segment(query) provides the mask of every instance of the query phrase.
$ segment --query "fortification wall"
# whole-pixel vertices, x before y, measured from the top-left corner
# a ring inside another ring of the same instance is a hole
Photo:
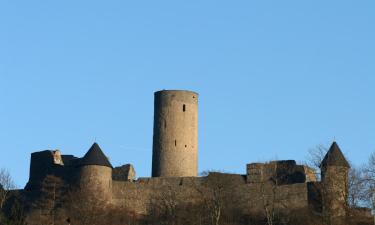
[[[66,167],[63,162],[61,153],[57,150],[54,151],[50,150],[44,150],[46,151],[35,152],[31,154],[31,160],[30,167],[29,180],[25,188],[25,189],[30,190],[38,190],[44,178],[48,175],[53,175],[59,177],[63,179],[68,180],[72,172],[71,168]]]
[[[303,183],[287,185],[281,185],[276,187],[269,183],[246,183],[246,176],[229,174],[211,174],[206,177],[161,178],[141,179],[134,182],[113,181],[113,187],[112,204],[119,206],[124,206],[130,210],[140,214],[147,214],[154,204],[163,204],[164,201],[172,201],[178,204],[200,204],[205,201],[209,201],[216,197],[222,198],[227,206],[231,205],[247,212],[252,212],[263,211],[265,202],[275,201],[277,207],[288,209],[304,208],[309,205],[307,183]]]
[[[303,183],[307,182],[316,181],[316,177],[313,170],[307,166],[301,165],[296,164],[295,160],[279,160],[277,161],[273,161],[266,163],[255,163],[247,164],[247,179],[249,183],[255,183],[262,182],[270,180],[274,180],[277,184],[281,185],[286,184]]]

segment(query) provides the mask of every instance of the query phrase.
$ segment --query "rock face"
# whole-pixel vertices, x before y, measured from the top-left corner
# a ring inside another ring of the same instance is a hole
[[[152,177],[186,177],[197,176],[198,144],[198,94],[190,91],[166,90],[155,92],[154,111],[154,123],[153,146],[152,169]]]
[[[350,167],[348,163],[336,142],[334,142],[331,146],[329,150],[321,163],[322,191],[323,212],[324,220],[327,225],[341,225],[345,224],[346,216],[347,205],[348,187],[348,171]]]

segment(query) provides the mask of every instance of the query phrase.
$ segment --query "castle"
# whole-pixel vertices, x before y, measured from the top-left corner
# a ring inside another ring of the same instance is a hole
[[[293,160],[282,160],[263,163],[251,163],[246,166],[246,174],[233,174],[213,172],[205,176],[198,176],[198,94],[190,91],[172,90],[155,91],[154,108],[153,144],[152,159],[152,177],[135,179],[135,169],[129,164],[114,168],[97,143],[93,144],[82,158],[62,154],[58,151],[49,150],[31,153],[30,175],[25,190],[30,196],[37,196],[30,201],[38,201],[37,194],[41,189],[46,177],[52,175],[61,179],[66,185],[79,187],[83,194],[93,200],[116,207],[123,207],[139,215],[149,214],[152,209],[151,205],[158,201],[165,199],[166,194],[179,204],[195,204],[201,202],[208,194],[216,198],[219,194],[226,197],[226,204],[233,204],[244,212],[264,212],[269,206],[283,210],[306,209],[323,215],[327,224],[343,224],[346,214],[347,207],[346,203],[348,188],[348,173],[349,165],[336,142],[333,143],[321,164],[321,181],[317,181],[314,170],[304,165],[299,165]],[[43,208],[33,207],[28,214],[29,224],[33,224],[42,213]]]

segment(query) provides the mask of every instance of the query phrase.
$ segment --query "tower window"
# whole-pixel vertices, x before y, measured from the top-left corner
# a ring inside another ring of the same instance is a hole
[[[177,145],[177,141],[175,139],[175,147]]]
[[[187,105],[183,104],[183,112],[187,111],[186,110],[186,106]]]

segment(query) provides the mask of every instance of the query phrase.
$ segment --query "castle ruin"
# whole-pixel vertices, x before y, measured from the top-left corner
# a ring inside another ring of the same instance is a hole
[[[167,193],[178,203],[194,205],[200,202],[214,190],[220,190],[220,194],[226,198],[226,204],[232,204],[245,213],[254,212],[263,212],[272,200],[275,207],[285,211],[301,209],[306,209],[323,215],[328,224],[343,224],[346,214],[346,201],[348,189],[348,173],[349,165],[336,142],[333,143],[321,164],[322,181],[318,181],[313,170],[307,166],[299,165],[293,160],[281,160],[264,163],[251,163],[246,166],[246,174],[233,174],[213,172],[203,176],[197,176],[198,154],[198,94],[190,91],[170,90],[155,91],[154,114],[154,128],[152,158],[152,177],[135,179],[135,171],[133,166],[129,164],[114,168],[97,143],[93,144],[85,155],[81,158],[50,150],[31,153],[30,174],[25,190],[32,202],[37,201],[43,183],[48,174],[59,178],[67,185],[71,187],[78,187],[91,199],[113,207],[123,207],[139,215],[146,215],[151,213],[152,205],[164,199]],[[43,212],[43,208],[31,207],[28,214],[29,224],[38,224],[37,219]]]

